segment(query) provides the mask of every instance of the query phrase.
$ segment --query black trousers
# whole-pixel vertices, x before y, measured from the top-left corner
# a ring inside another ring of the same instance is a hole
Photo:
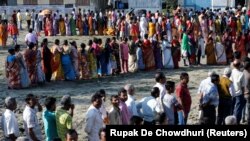
[[[231,115],[231,111],[233,104],[232,106],[233,102],[232,99],[230,99],[220,98],[219,101],[218,112],[217,125],[225,125],[225,118],[230,115]]]
[[[31,24],[31,20],[27,20],[27,28],[29,31]]]
[[[8,24],[8,20],[3,20],[3,23],[7,25]]]
[[[197,55],[197,64],[200,64],[201,56],[201,50],[199,48]]]
[[[203,113],[203,117],[201,121],[201,125],[215,125],[216,117],[216,110],[215,106],[211,105],[207,105],[207,106],[202,107]]]

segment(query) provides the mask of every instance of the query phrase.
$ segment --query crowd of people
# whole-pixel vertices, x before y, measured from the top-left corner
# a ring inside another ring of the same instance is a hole
[[[189,78],[188,73],[184,72],[180,74],[180,79],[177,85],[172,81],[167,81],[166,76],[161,72],[156,72],[155,79],[156,84],[152,88],[150,94],[138,101],[135,99],[136,87],[129,83],[119,90],[117,95],[110,95],[111,109],[107,109],[105,103],[107,95],[104,89],[101,89],[91,96],[91,104],[86,112],[84,128],[89,141],[106,141],[105,125],[110,125],[186,125],[188,120],[192,102],[188,86]],[[250,60],[244,61],[244,72],[241,72],[241,64],[240,59],[235,59],[233,63],[234,69],[226,68],[221,76],[212,71],[208,72],[208,77],[201,82],[198,91],[200,98],[199,105],[203,114],[199,118],[199,125],[239,125],[242,118],[245,119],[245,110],[243,110],[247,100],[247,109],[249,110],[249,88]],[[42,117],[45,134],[45,140],[42,135],[42,130],[37,117],[37,112],[42,112],[43,108],[39,102],[39,98],[32,94],[28,94],[25,99],[26,105],[23,114],[23,118],[24,130],[27,140],[42,141],[42,140],[51,141],[74,141],[78,140],[78,135],[73,123],[74,110],[75,106],[69,95],[64,95],[60,101],[60,107],[56,107],[57,99],[53,97],[47,97],[44,102],[46,108],[43,112]],[[14,112],[17,107],[17,103],[15,98],[9,96],[5,100],[6,111],[2,114],[2,127],[6,140],[15,141],[19,136],[19,125]],[[247,124],[249,124],[249,111]]]
[[[6,60],[6,74],[9,89],[18,89],[43,84],[52,80],[65,80],[70,81],[80,79],[87,79],[122,73],[135,72],[139,70],[147,71],[168,68],[179,68],[179,62],[182,57],[185,66],[200,65],[200,59],[206,55],[207,59],[207,65],[232,65],[226,68],[221,76],[214,72],[209,72],[208,77],[201,82],[198,91],[200,97],[199,104],[200,115],[199,120],[200,125],[238,125],[247,118],[247,125],[250,121],[250,61],[248,54],[250,44],[249,19],[250,14],[245,8],[220,10],[202,9],[202,11],[185,10],[178,6],[173,12],[174,18],[167,14],[147,12],[139,17],[132,12],[126,14],[122,12],[110,11],[105,14],[100,13],[88,12],[82,17],[81,13],[72,12],[72,23],[79,26],[66,26],[69,17],[60,18],[59,25],[55,30],[61,31],[66,31],[66,35],[74,35],[77,27],[81,36],[85,28],[89,33],[85,35],[102,34],[104,30],[110,31],[118,37],[107,38],[104,45],[102,39],[95,38],[86,44],[82,43],[79,49],[75,41],[68,43],[67,39],[62,44],[56,39],[52,47],[48,48],[48,39],[44,39],[41,45],[42,49],[38,49],[38,38],[31,28],[25,38],[28,47],[22,55],[19,44],[9,50],[9,54]],[[180,74],[180,81],[175,87],[175,82],[166,80],[165,73],[157,72],[155,76],[156,83],[152,88],[150,95],[137,102],[134,97],[135,89],[134,85],[127,85],[119,91],[117,95],[112,95],[110,99],[113,109],[107,110],[104,103],[106,96],[105,90],[98,91],[91,98],[91,104],[86,114],[86,124],[84,130],[87,134],[90,141],[103,140],[105,125],[186,125],[189,115],[192,102],[188,86],[189,76],[186,72]],[[77,140],[77,133],[72,128],[74,109],[70,96],[63,96],[60,103],[62,107],[56,109],[56,99],[52,97],[46,98],[45,103],[46,109],[43,114],[46,140],[54,140],[60,138],[60,140]],[[28,94],[26,100],[27,105],[23,113],[23,118],[26,135],[30,140],[42,140],[41,131],[37,118],[35,107],[42,112],[42,108],[34,95]],[[18,135],[18,125],[13,112],[16,107],[15,98],[8,97],[5,101],[7,109],[3,116],[5,137],[14,141]],[[44,28],[46,35],[55,35],[51,27],[58,22],[50,23],[56,16],[46,16]],[[85,27],[79,27],[81,20],[85,20]],[[63,21],[64,30],[60,30],[60,20]],[[15,122],[10,122],[9,117]]]

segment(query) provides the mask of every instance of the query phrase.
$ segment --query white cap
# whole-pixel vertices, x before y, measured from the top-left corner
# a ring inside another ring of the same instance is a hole
[[[227,68],[225,68],[223,73],[224,75],[228,75],[231,74],[231,70],[228,66]]]

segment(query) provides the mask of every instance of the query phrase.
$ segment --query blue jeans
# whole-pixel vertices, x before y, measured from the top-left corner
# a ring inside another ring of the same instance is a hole
[[[16,45],[17,43],[17,35],[13,35],[12,37],[13,41],[13,44]]]
[[[178,112],[178,125],[186,125],[185,119],[182,111],[178,111],[177,114]]]
[[[240,95],[233,98],[233,106],[232,111],[234,115],[235,115],[237,119],[237,123],[239,124],[241,120],[242,116],[242,112],[244,107],[246,103],[246,101],[243,94]]]
[[[246,103],[247,113],[248,111],[247,116],[247,124],[250,125],[250,98],[249,98],[247,100],[246,98]]]

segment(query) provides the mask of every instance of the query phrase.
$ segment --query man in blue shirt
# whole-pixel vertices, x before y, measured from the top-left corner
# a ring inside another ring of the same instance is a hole
[[[204,114],[201,122],[202,126],[203,124],[208,125],[215,125],[216,117],[216,107],[218,106],[219,102],[219,96],[217,86],[219,84],[220,78],[219,80],[219,75],[215,74],[214,73],[211,77],[211,83],[208,84],[205,89],[203,93],[202,101],[201,106]]]
[[[56,138],[58,137],[57,130],[55,114],[56,106],[56,99],[53,97],[47,97],[45,101],[46,110],[43,113],[43,119],[45,131],[46,139],[46,141],[51,141]]]

